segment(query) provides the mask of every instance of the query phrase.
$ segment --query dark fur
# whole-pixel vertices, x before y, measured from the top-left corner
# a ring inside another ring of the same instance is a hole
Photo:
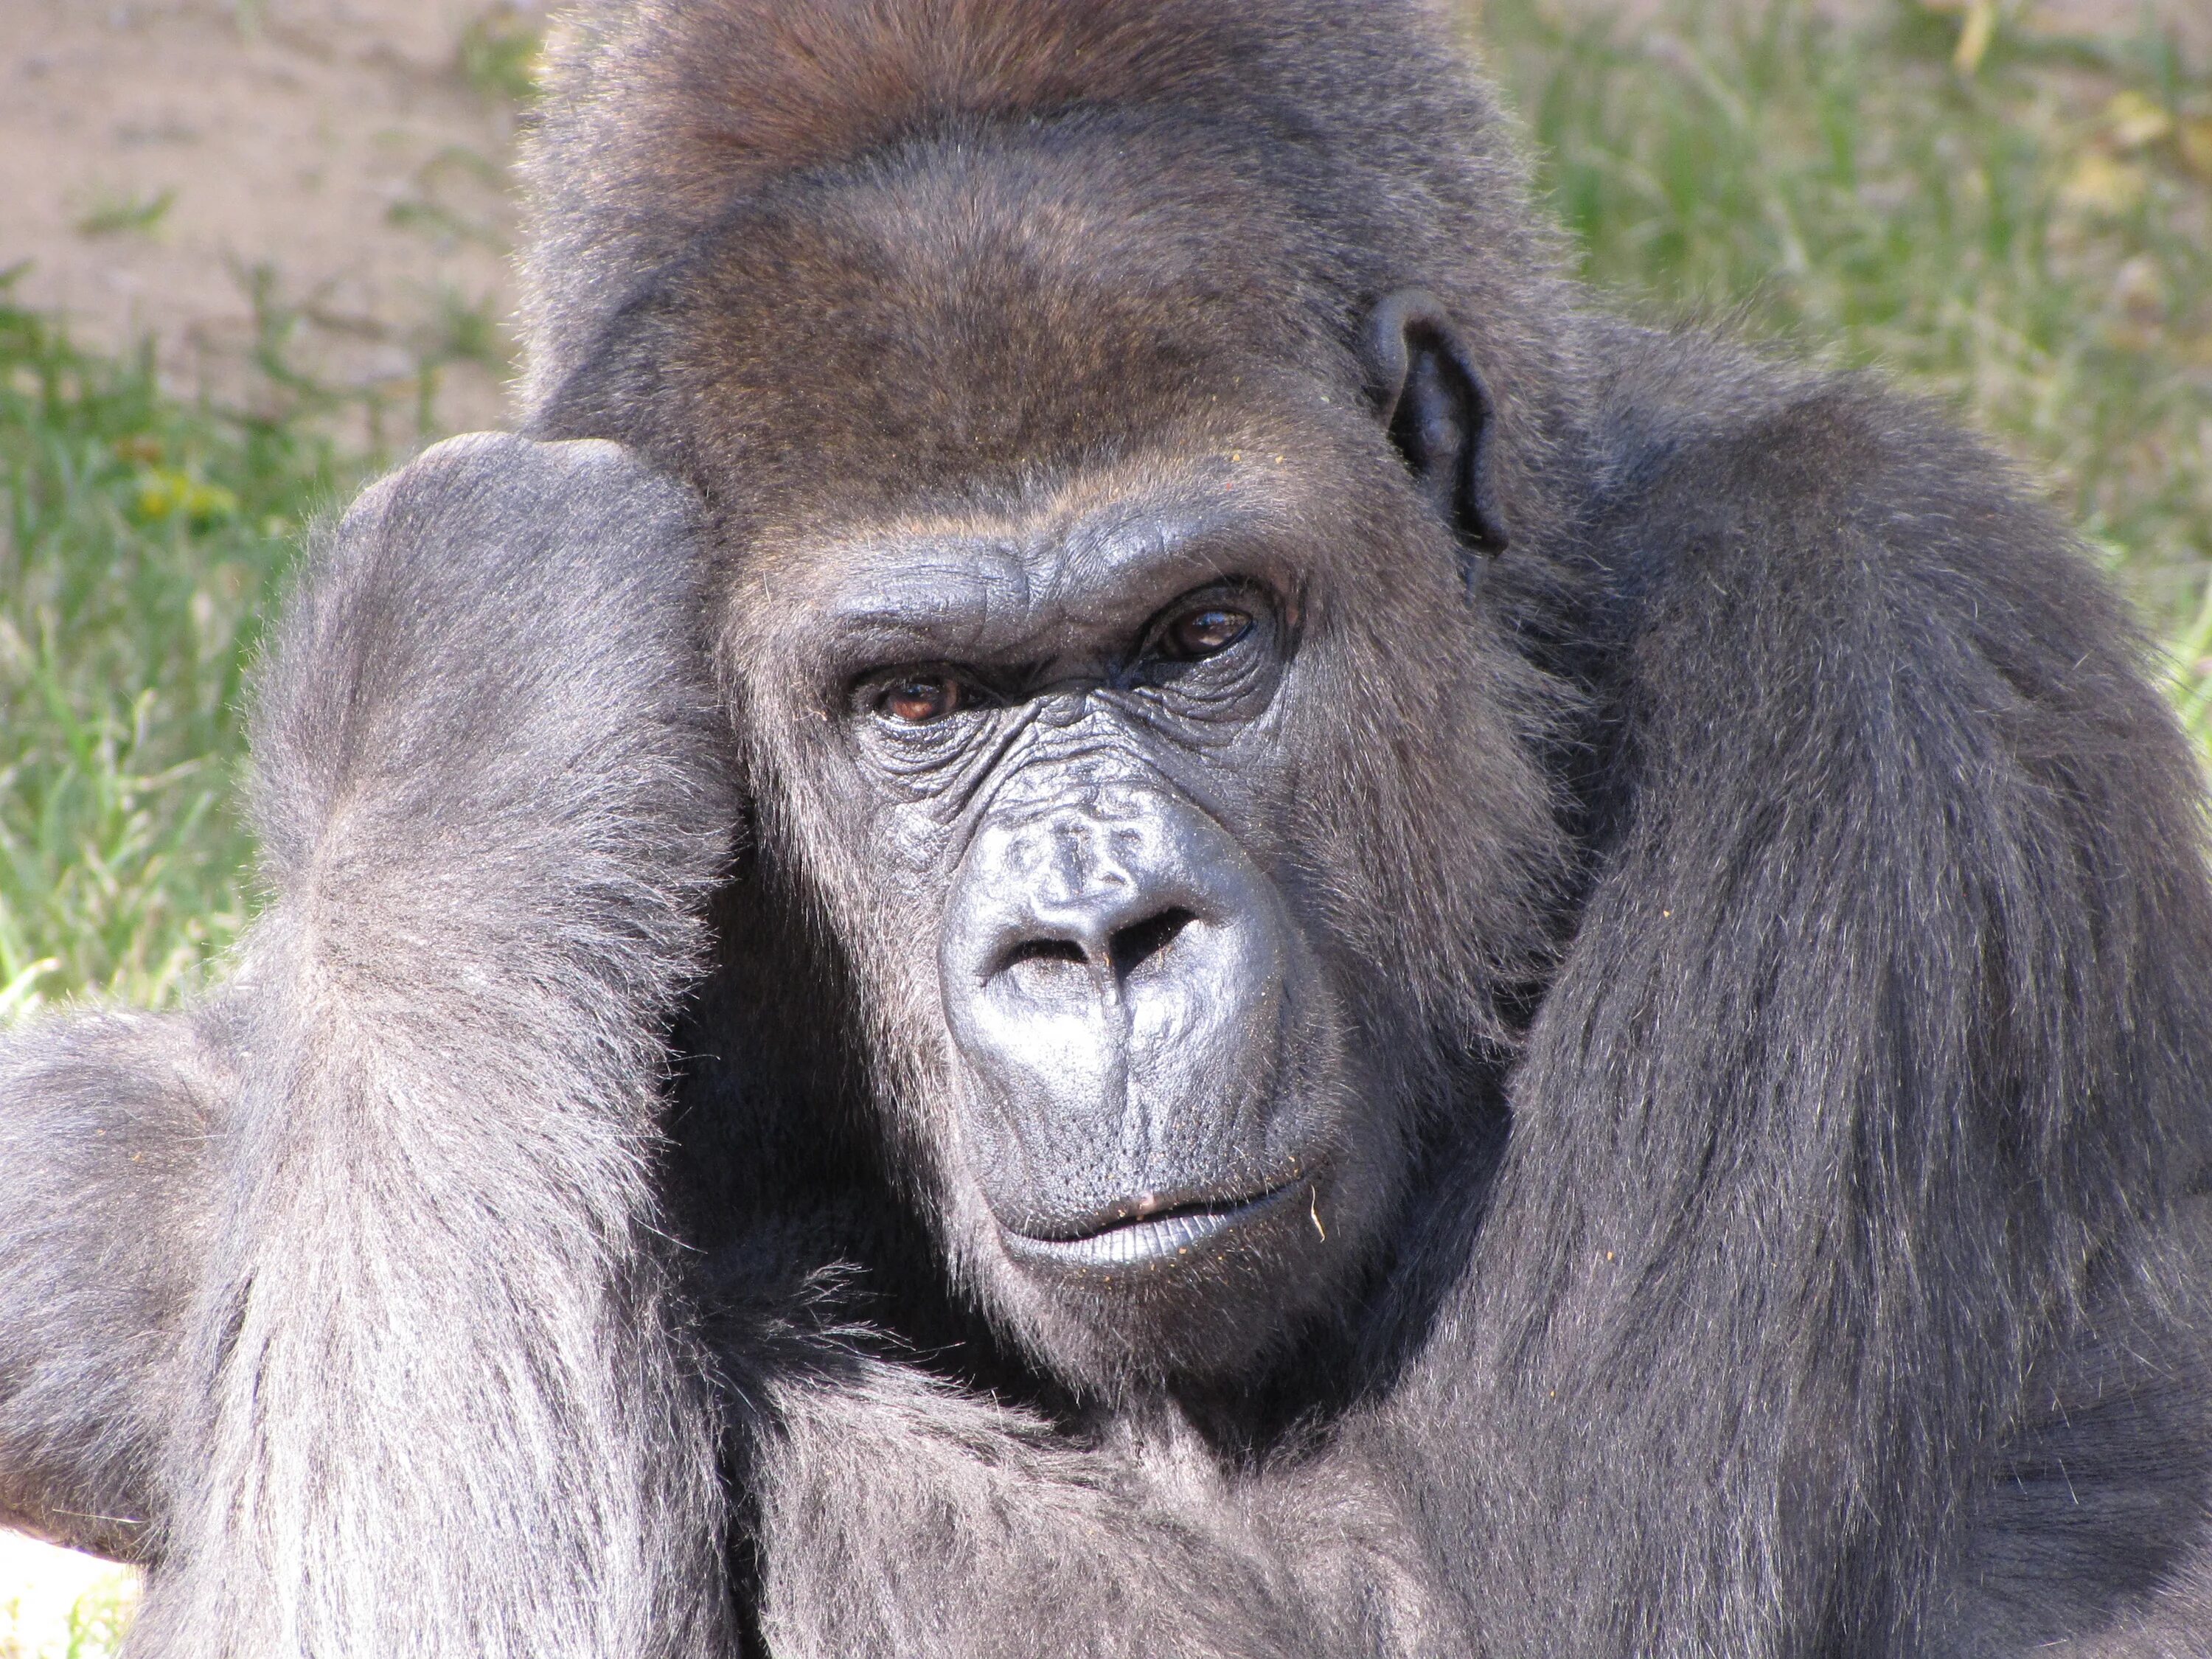
[[[183,1020],[93,1016],[24,1033],[0,1055],[0,1514],[156,1566],[143,1652],[717,1653],[752,1633],[777,1652],[931,1654],[2197,1654],[2212,1652],[2208,1243],[2212,929],[2197,771],[2142,672],[2142,646],[2076,547],[1985,451],[1881,388],[1603,319],[1562,276],[1497,118],[1425,15],[1400,0],[653,0],[585,25],[538,139],[531,430],[619,440],[699,490],[704,516],[606,449],[441,449],[357,507],[279,644],[257,738],[274,902],[229,988]],[[957,1151],[926,872],[888,872],[805,677],[824,592],[854,549],[1189,487],[1198,477],[1296,507],[1279,551],[1313,582],[1312,693],[1285,717],[1303,769],[1252,834],[1312,921],[1378,1132],[1336,1249],[1221,1318],[1226,1376],[1121,1350],[1000,1265]],[[1374,419],[1360,331],[1382,297],[1410,288],[1443,302],[1494,404],[1495,506],[1510,542],[1462,599],[1464,559]],[[726,872],[732,776],[753,836]],[[653,1085],[675,1062],[657,1170]]]

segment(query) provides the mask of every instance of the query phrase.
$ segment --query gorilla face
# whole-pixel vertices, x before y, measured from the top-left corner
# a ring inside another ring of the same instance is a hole
[[[1334,1138],[1316,1085],[1338,1070],[1340,1015],[1278,880],[1245,849],[1275,757],[1260,750],[1250,775],[1209,776],[1202,762],[1267,714],[1296,645],[1286,597],[1243,574],[1187,592],[1128,626],[1125,607],[1109,597],[1098,635],[1014,678],[970,664],[905,665],[860,681],[859,716],[870,757],[887,775],[927,753],[933,770],[893,834],[941,843],[951,872],[938,957],[944,1013],[961,1066],[964,1138],[975,1177],[1011,1255],[1032,1272],[1085,1278],[1155,1270],[1273,1221]],[[1054,588],[1014,562],[999,579],[1027,590]],[[1140,575],[1114,571],[1106,583],[1150,587]],[[945,813],[934,799],[956,789],[963,798]]]
[[[760,538],[730,624],[744,718],[779,763],[756,787],[765,828],[810,881],[854,958],[867,1026],[962,1277],[1037,1355],[1069,1378],[1094,1383],[1237,1369],[1344,1286],[1401,1189],[1435,1043],[1404,997],[1378,993],[1394,966],[1339,924],[1344,908],[1372,916],[1377,896],[1346,891],[1347,851],[1329,839],[1360,784],[1353,744],[1390,742],[1369,663],[1424,664],[1440,690],[1462,678],[1467,610],[1449,549],[1377,430],[1344,420],[1317,390],[1314,429],[1206,443],[882,520]],[[1385,585],[1337,575],[1383,568]]]
[[[806,900],[848,969],[856,1026],[894,1136],[959,1284],[1051,1370],[1086,1386],[1239,1371],[1346,1291],[1399,1198],[1433,1103],[1468,1096],[1446,1074],[1498,1031],[1489,1000],[1528,939],[1557,832],[1515,702],[1534,678],[1468,605],[1468,562],[1501,545],[1487,389],[1434,302],[1405,293],[1376,304],[1361,346],[1322,353],[1221,272],[1157,258],[1158,223],[1100,212],[1079,268],[1038,251],[1039,167],[1073,201],[1119,162],[1085,148],[1073,173],[1057,154],[968,158],[957,197],[896,168],[835,188],[837,234],[825,244],[818,218],[750,217],[626,323],[629,354],[707,416],[687,475],[726,479],[721,641],[766,868]],[[668,345],[687,331],[777,342],[773,374],[750,354]],[[1492,780],[1492,797],[1470,809],[1467,777]],[[1176,248],[1215,246],[1199,225]]]
[[[621,313],[568,391],[574,421],[620,422],[633,384],[683,410],[653,460],[700,483],[714,514],[719,642],[765,884],[798,904],[850,1005],[775,1036],[894,1140],[886,1161],[936,1227],[953,1281],[1048,1370],[1085,1386],[1246,1371],[1317,1309],[1343,1307],[1442,1103],[1474,1098],[1468,1057],[1499,1041],[1498,988],[1537,983],[1564,848],[1534,735],[1555,723],[1538,674],[1469,602],[1468,574],[1506,542],[1498,422],[1479,370],[1440,307],[1412,290],[1382,296],[1356,332],[1321,319],[1300,291],[1253,285],[1200,207],[1154,196],[1106,136],[892,154],[737,213]],[[1080,238],[1040,238],[1074,213]]]

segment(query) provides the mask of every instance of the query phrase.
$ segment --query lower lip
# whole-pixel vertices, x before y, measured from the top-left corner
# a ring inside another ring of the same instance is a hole
[[[1271,1214],[1304,1183],[1297,1183],[1232,1206],[1190,1211],[1123,1224],[1084,1237],[1069,1240],[1045,1240],[1001,1229],[1010,1254],[1026,1261],[1066,1268],[1110,1270],[1159,1265],[1194,1256],[1206,1248]]]

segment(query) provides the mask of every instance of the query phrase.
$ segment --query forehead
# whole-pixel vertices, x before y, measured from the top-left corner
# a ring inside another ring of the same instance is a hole
[[[1141,449],[1169,424],[1205,425],[1207,413],[1251,406],[1264,383],[1287,374],[1357,389],[1357,372],[1341,343],[1323,340],[1310,296],[1272,254],[1290,234],[1249,187],[1234,195],[1204,154],[1162,157],[1156,133],[1144,158],[1090,137],[996,136],[985,143],[941,139],[783,186],[745,204],[702,244],[659,297],[665,324],[645,349],[653,380],[685,406],[679,427],[702,446],[697,472],[727,478],[735,497],[885,512],[928,495],[972,491],[982,479],[1020,488],[1038,471],[1066,475]]]

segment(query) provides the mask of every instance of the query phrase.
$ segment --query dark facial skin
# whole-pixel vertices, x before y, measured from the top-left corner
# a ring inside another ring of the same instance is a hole
[[[1103,1363],[1139,1349],[1149,1362],[1218,1364],[1224,1322],[1271,1331],[1348,1255],[1379,1194],[1382,1149],[1364,1142],[1358,1048],[1281,842],[1282,805],[1298,787],[1297,753],[1285,738],[1310,685],[1305,623],[1312,580],[1279,480],[1238,479],[1240,463],[1219,459],[1137,496],[1079,487],[995,513],[854,536],[815,564],[799,613],[811,618],[790,682],[808,688],[821,781],[878,889],[870,908],[915,919],[898,975],[945,1041],[931,1091],[942,1094],[951,1144],[939,1157],[975,1272],[1020,1285],[1023,1302],[1081,1326]]]
[[[1082,524],[1065,543],[971,547],[963,561],[974,577],[915,629],[921,659],[857,672],[848,730],[862,776],[887,799],[878,823],[889,852],[922,869],[949,871],[939,961],[945,1018],[965,1071],[965,1149],[1010,1257],[1029,1273],[1085,1279],[1164,1271],[1248,1244],[1247,1230],[1279,1231],[1295,1185],[1314,1200],[1331,1133],[1307,1072],[1333,1070],[1334,1013],[1276,880],[1243,850],[1285,763],[1261,727],[1296,659],[1295,598],[1243,570],[1185,589],[1156,609],[1152,596],[1188,579],[1203,532],[1148,524],[1138,536]],[[866,659],[866,633],[848,645],[846,660]]]
[[[1425,1100],[1437,1097],[1433,1032],[1404,1028],[1410,998],[1372,994],[1392,969],[1329,908],[1369,849],[1326,845],[1376,750],[1414,718],[1372,701],[1388,683],[1452,686],[1469,670],[1467,586],[1481,552],[1455,531],[1475,521],[1500,545],[1483,457],[1488,403],[1434,309],[1415,295],[1378,308],[1364,391],[1232,368],[1196,415],[1164,421],[1154,440],[1097,459],[932,491],[905,510],[842,523],[813,501],[755,523],[724,644],[766,763],[751,792],[854,953],[862,1022],[958,1279],[1063,1376],[1103,1386],[1237,1372],[1342,1294],[1405,1188]],[[1373,894],[1355,907],[1405,947],[1424,927]],[[1479,864],[1432,830],[1410,838],[1466,885]],[[1211,410],[1262,404],[1275,415],[1224,430]],[[1367,802],[1360,814],[1433,816],[1407,803]],[[1464,969],[1426,964],[1413,971],[1437,983]]]

